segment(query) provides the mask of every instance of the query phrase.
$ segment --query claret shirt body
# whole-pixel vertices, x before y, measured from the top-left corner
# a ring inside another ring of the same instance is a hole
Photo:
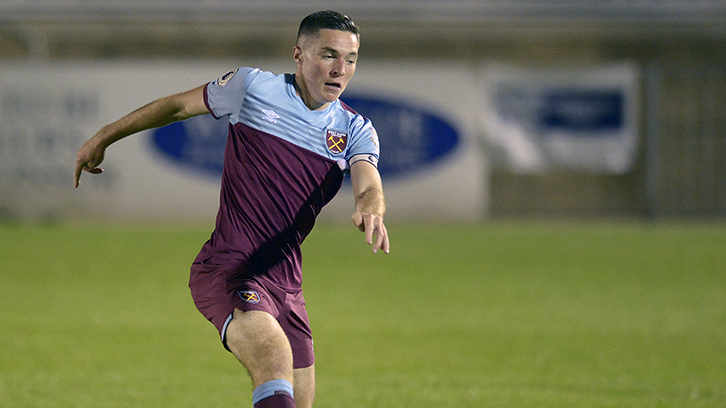
[[[234,272],[234,280],[244,281],[263,275],[282,288],[299,289],[302,284],[301,244],[312,229],[318,214],[340,189],[346,168],[357,160],[364,160],[376,165],[379,155],[378,136],[369,120],[356,113],[338,99],[323,110],[315,111],[309,110],[296,92],[294,74],[277,75],[252,68],[240,68],[208,84],[204,90],[205,104],[215,118],[227,116],[229,120],[229,132],[226,146],[220,196],[220,204],[214,232],[204,245],[195,262],[205,264],[210,268]]]

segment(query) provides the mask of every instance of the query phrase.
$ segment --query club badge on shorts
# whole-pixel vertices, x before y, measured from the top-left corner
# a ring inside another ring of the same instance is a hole
[[[326,135],[326,145],[330,152],[337,155],[338,154],[343,153],[347,144],[348,134],[328,129]]]
[[[244,290],[246,291],[238,291],[238,295],[242,298],[241,299],[248,303],[255,304],[259,303],[260,299],[260,298],[259,294],[255,291],[250,291]]]

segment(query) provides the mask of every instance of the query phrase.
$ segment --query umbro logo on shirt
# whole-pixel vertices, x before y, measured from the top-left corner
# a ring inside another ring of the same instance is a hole
[[[272,110],[262,110],[262,112],[266,115],[261,118],[263,119],[270,122],[274,124],[278,123],[277,119],[281,118],[280,117],[277,113]]]

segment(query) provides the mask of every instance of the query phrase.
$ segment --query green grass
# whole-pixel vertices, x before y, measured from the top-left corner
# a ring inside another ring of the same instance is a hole
[[[481,225],[435,226],[391,225],[392,254],[371,256],[360,235],[351,227],[320,225],[305,244],[305,291],[316,342],[318,385],[316,407],[674,407],[722,407],[726,405],[726,228],[721,225],[657,225],[590,223],[494,223]],[[211,231],[206,227],[165,227],[64,225],[52,227],[0,225],[0,407],[179,407],[250,406],[251,386],[242,367],[219,344],[216,331],[194,308],[187,290],[188,266]]]

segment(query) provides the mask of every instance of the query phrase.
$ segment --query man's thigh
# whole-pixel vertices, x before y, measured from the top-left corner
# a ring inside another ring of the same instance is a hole
[[[292,362],[292,351],[286,335],[275,318],[267,312],[259,311],[250,311],[244,312],[237,309],[227,328],[226,335],[226,343],[229,349],[247,369],[252,379],[254,387],[275,379],[284,379],[294,384]]]

